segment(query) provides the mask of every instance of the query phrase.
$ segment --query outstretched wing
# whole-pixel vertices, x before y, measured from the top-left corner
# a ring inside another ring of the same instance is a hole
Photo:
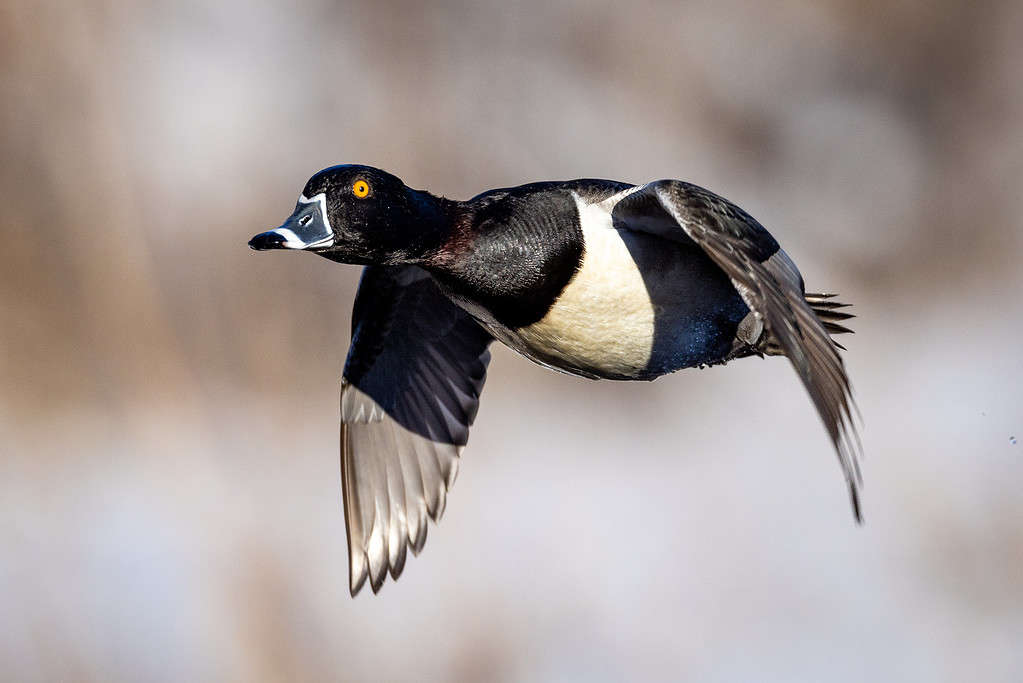
[[[343,498],[349,548],[351,593],[354,597],[368,578],[375,594],[389,571],[396,580],[404,567],[407,547],[417,554],[425,542],[428,516],[436,521],[443,512],[447,492],[457,475],[458,459],[476,413],[490,355],[491,336],[443,294],[428,273],[413,266],[368,266],[364,271],[353,310],[352,341],[341,382],[341,459]]]
[[[861,481],[857,457],[859,444],[851,414],[852,401],[850,384],[836,347],[822,323],[804,299],[803,281],[796,267],[767,230],[739,207],[698,186],[674,180],[661,180],[639,187],[623,196],[611,210],[616,227],[655,233],[673,240],[690,240],[700,246],[729,277],[747,305],[765,328],[771,339],[789,359],[809,394],[834,445],[847,482],[856,519],[861,520],[858,491]]]

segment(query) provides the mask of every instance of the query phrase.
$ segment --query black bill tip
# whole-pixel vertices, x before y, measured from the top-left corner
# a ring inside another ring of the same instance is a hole
[[[276,231],[268,231],[256,235],[248,242],[248,246],[254,250],[285,249],[285,237]]]

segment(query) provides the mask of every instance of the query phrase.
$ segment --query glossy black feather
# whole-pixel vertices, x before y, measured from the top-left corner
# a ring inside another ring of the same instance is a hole
[[[375,593],[388,571],[395,579],[404,567],[406,546],[417,552],[425,541],[427,515],[436,519],[443,509],[445,497],[457,471],[457,459],[477,411],[489,359],[490,336],[472,318],[443,295],[428,273],[415,266],[373,266],[365,268],[353,312],[353,336],[343,376],[341,446],[343,494],[350,553],[350,585],[353,596],[368,578]]]
[[[859,520],[859,475],[850,383],[830,333],[850,332],[843,323],[852,317],[830,294],[805,294],[802,276],[771,234],[745,211],[706,189],[670,179],[641,186],[595,179],[537,183],[488,191],[461,203],[407,187],[395,176],[368,166],[346,165],[323,170],[308,181],[303,194],[307,199],[322,193],[332,238],[308,243],[312,251],[337,262],[367,265],[354,305],[351,344],[341,383],[341,462],[344,506],[350,554],[350,588],[353,595],[368,581],[375,593],[388,575],[399,577],[410,549],[416,554],[425,544],[429,519],[440,518],[479,404],[493,336],[548,367],[592,378],[651,379],[691,365],[720,363],[750,355],[786,355],[805,386],[838,453]],[[252,248],[294,247],[278,229],[253,238]],[[355,182],[366,183],[369,192],[354,194]]]

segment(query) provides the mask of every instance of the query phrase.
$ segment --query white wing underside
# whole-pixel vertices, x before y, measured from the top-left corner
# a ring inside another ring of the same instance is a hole
[[[341,396],[342,477],[344,490],[348,492],[344,502],[350,552],[351,592],[356,593],[368,578],[375,593],[379,589],[389,570],[393,578],[397,578],[404,566],[407,548],[417,555],[425,544],[429,519],[436,521],[443,515],[447,493],[456,479],[461,446],[436,442],[410,431],[388,416],[374,400],[344,381]]]

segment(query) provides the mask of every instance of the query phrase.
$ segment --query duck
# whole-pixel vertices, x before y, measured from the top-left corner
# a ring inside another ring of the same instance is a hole
[[[248,243],[251,250],[306,250],[338,263],[363,266],[353,308],[350,346],[341,376],[340,433],[342,498],[349,553],[349,587],[353,598],[368,580],[373,592],[402,573],[408,551],[417,556],[426,542],[428,521],[440,519],[478,408],[494,340],[548,369],[588,379],[649,381],[686,368],[714,366],[747,357],[783,356],[788,358],[825,427],[844,476],[856,522],[861,523],[859,445],[851,386],[834,334],[851,332],[844,324],[853,315],[829,293],[807,293],[799,269],[762,224],[732,202],[697,185],[671,178],[638,184],[598,179],[538,182],[485,191],[463,202],[410,188],[398,177],[373,166],[346,164],[320,170],[306,182],[292,215],[278,228],[255,235]]]

